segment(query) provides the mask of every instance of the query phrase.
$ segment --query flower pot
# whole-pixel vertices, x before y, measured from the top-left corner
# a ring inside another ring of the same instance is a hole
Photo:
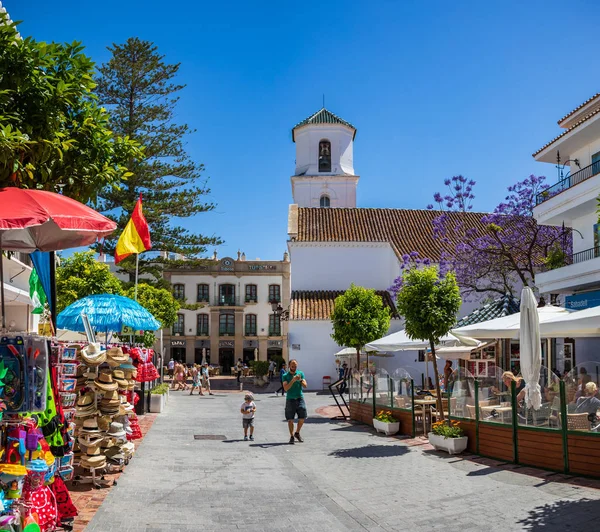
[[[387,435],[392,435],[397,433],[400,429],[400,422],[388,423],[373,418],[373,425],[377,432],[381,432]]]
[[[455,438],[445,438],[442,436],[437,435],[430,432],[428,435],[429,443],[437,450],[442,450],[447,452],[450,454],[458,454],[464,451],[467,447],[468,437],[466,436]]]
[[[151,394],[150,401],[150,413],[161,413],[163,410],[165,404],[165,400],[164,395],[160,394]]]

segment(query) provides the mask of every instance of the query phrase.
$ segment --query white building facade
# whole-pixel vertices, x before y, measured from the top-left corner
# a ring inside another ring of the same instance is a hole
[[[536,274],[536,284],[541,294],[559,294],[567,308],[580,309],[600,305],[600,227],[598,223],[597,199],[600,195],[600,94],[596,94],[559,120],[558,124],[564,131],[533,154],[536,161],[549,163],[558,168],[559,172],[555,182],[550,182],[549,190],[537,195],[534,215],[538,223],[572,229],[573,252],[566,257],[563,266]],[[567,365],[598,359],[599,341],[595,339],[579,340],[557,340],[558,356],[563,355],[563,342],[570,346],[565,350],[568,358]]]
[[[189,268],[181,267],[165,270],[164,277],[171,283],[174,296],[188,307],[180,309],[176,325],[163,331],[166,361],[172,358],[187,363],[200,363],[204,355],[210,364],[221,367],[224,374],[229,374],[232,367],[239,358],[246,362],[256,359],[267,360],[276,356],[288,357],[287,324],[272,308],[274,302],[285,308],[289,307],[290,281],[290,263],[286,252],[282,261],[247,261],[244,255],[238,253],[237,259],[226,257],[219,260],[216,256],[199,267]]]
[[[332,328],[330,318],[335,298],[349,288],[352,283],[376,290],[393,313],[389,333],[402,329],[402,320],[397,316],[394,304],[387,290],[400,274],[403,255],[415,251],[422,257],[437,258],[441,251],[432,231],[432,221],[439,213],[427,210],[383,209],[357,208],[357,187],[359,178],[354,171],[353,151],[356,129],[348,122],[324,108],[293,127],[292,138],[296,145],[296,168],[291,180],[293,201],[288,210],[288,247],[291,263],[291,299],[289,327],[289,356],[298,360],[312,390],[321,388],[323,376],[335,377],[335,353],[341,349],[331,338]],[[390,369],[401,366],[409,366],[425,374],[424,360],[416,351],[397,353],[393,359],[378,359],[378,365]],[[460,316],[470,313],[477,303],[464,304]],[[475,213],[466,213],[475,220]]]

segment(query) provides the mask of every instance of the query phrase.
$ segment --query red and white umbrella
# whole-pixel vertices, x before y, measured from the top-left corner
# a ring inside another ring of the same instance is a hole
[[[5,328],[4,294],[3,289],[3,272],[1,256],[2,250],[29,252],[38,251],[54,251],[89,245],[114,232],[116,228],[116,223],[83,204],[66,196],[47,191],[24,189],[11,187],[0,189],[0,288],[2,315],[2,328]]]

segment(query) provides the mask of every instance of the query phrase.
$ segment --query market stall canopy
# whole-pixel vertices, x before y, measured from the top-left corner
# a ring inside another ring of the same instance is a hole
[[[83,204],[66,196],[46,191],[9,187],[0,189],[0,248],[7,250],[27,252],[39,251],[54,251],[89,245],[114,232],[116,228],[116,223]]]
[[[33,305],[33,303],[28,292],[7,284],[4,287],[6,303],[8,305],[17,302],[29,305]]]
[[[502,338],[511,339],[519,339],[520,322],[521,318],[520,313],[516,313],[511,315],[463,327],[456,328],[451,331],[452,334],[460,338],[467,337],[481,339],[498,339]],[[550,306],[538,307],[537,310],[540,325],[541,337],[548,337],[557,336],[554,334],[545,334],[542,328],[542,324],[563,317],[563,318],[575,312],[562,307]]]
[[[81,332],[85,331],[82,315],[86,315],[91,326],[99,332],[113,332],[120,333],[126,326],[136,330],[158,330],[162,325],[153,317],[151,313],[134,300],[123,296],[111,294],[101,294],[86,297],[68,306],[57,317],[57,327]]]
[[[444,347],[439,347],[435,350],[437,358],[448,360],[457,360],[461,359],[466,360],[470,360],[472,353],[479,350],[494,344],[494,342],[481,342],[476,346],[460,345]]]
[[[429,342],[418,340],[411,340],[403,329],[370,343],[364,347],[368,349],[374,349],[380,351],[391,351],[416,350],[427,349],[430,347]],[[476,346],[480,343],[472,338],[457,338],[454,334],[449,334],[440,339],[440,345],[446,346],[455,345],[469,345]]]
[[[549,320],[540,323],[540,334],[544,337],[593,337],[600,336],[600,307],[593,307],[582,310],[574,311],[558,315]]]

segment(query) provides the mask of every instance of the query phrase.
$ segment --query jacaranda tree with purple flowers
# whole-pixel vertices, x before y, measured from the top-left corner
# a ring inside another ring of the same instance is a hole
[[[565,229],[537,224],[533,214],[536,195],[549,187],[544,184],[545,178],[532,175],[508,188],[508,194],[492,213],[477,214],[472,212],[475,182],[459,175],[445,181],[448,190],[445,195],[434,193],[434,200],[441,214],[434,219],[432,231],[441,248],[439,259],[421,257],[415,252],[403,256],[403,268],[438,262],[441,275],[448,271],[454,271],[464,298],[479,299],[483,296],[511,294],[517,297],[522,286],[535,287],[535,276],[549,254],[558,250],[565,256],[571,253],[571,234]],[[403,284],[401,275],[390,289],[396,294]],[[435,209],[435,205],[429,205],[428,209]]]

